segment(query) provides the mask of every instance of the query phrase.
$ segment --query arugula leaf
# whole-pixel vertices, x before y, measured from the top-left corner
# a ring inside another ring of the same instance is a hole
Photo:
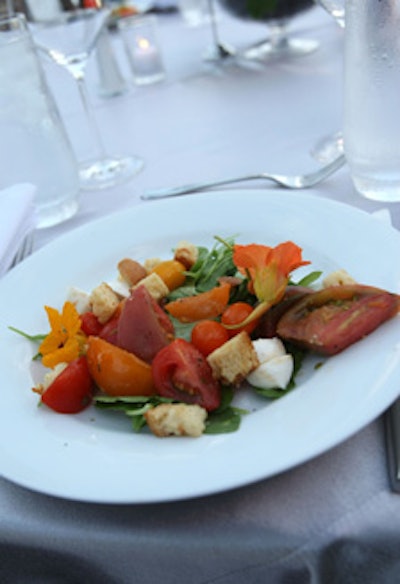
[[[237,431],[240,426],[241,421],[241,417],[240,413],[235,409],[237,408],[229,407],[222,412],[216,413],[216,412],[209,414],[206,420],[204,434],[215,434],[228,433]]]
[[[203,247],[198,247],[199,256],[196,262],[190,271],[186,272],[187,278],[192,279],[197,292],[203,292],[209,290],[217,285],[219,278],[223,276],[232,276],[236,274],[237,270],[232,260],[234,239],[230,238],[226,240],[215,236],[217,243],[209,250]]]
[[[132,427],[135,432],[139,432],[146,424],[146,420],[144,414],[150,409],[162,403],[179,403],[176,400],[159,396],[116,396],[101,395],[93,397],[95,406],[101,409],[121,411],[131,418]],[[242,414],[249,413],[245,410],[230,406],[233,396],[233,390],[227,386],[222,389],[221,403],[218,409],[208,415],[206,422],[206,427],[204,433],[215,434],[233,432],[239,428]]]
[[[294,285],[299,286],[308,287],[312,284],[317,280],[319,279],[322,274],[322,271],[314,271],[305,276],[296,283],[291,283]]]

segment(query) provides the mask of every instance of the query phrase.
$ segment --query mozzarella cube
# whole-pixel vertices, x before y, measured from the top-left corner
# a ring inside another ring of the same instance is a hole
[[[292,355],[288,354],[280,355],[264,362],[246,377],[248,383],[255,387],[265,389],[271,389],[276,388],[285,389],[289,382],[293,372],[294,363]]]
[[[282,341],[279,338],[275,337],[273,338],[261,338],[253,341],[253,346],[256,351],[258,359],[260,364],[273,358],[284,355],[286,354],[286,350]]]
[[[70,301],[75,307],[78,313],[82,314],[90,310],[91,310],[90,296],[87,292],[75,287],[70,287],[67,296],[67,301]]]

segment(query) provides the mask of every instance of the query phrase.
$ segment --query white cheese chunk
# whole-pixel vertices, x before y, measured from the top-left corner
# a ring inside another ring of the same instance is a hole
[[[90,296],[87,292],[75,287],[70,287],[67,296],[67,300],[73,304],[79,314],[83,314],[91,309]]]
[[[267,389],[278,388],[285,389],[290,380],[293,370],[294,363],[292,355],[288,354],[275,357],[264,362],[246,377],[247,381],[253,386],[258,388]]]
[[[272,338],[262,338],[252,341],[253,346],[256,351],[258,359],[260,364],[271,359],[275,357],[281,356],[286,354],[286,350],[282,342],[279,338],[276,337]]]

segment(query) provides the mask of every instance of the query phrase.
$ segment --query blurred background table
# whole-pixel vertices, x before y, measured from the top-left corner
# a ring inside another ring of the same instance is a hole
[[[376,583],[397,581],[400,571],[400,497],[390,492],[386,464],[383,416],[332,451],[276,477],[237,490],[194,500],[152,505],[103,505],[64,501],[26,490],[0,479],[0,579],[2,583],[122,583],[205,584],[354,582]],[[96,56],[91,59],[88,72],[90,93],[95,113],[110,151],[139,154],[146,161],[143,171],[126,184],[108,190],[83,192],[80,211],[74,218],[58,226],[37,232],[36,249],[50,243],[53,239],[82,224],[121,209],[145,203],[139,199],[145,189],[260,171],[286,173],[307,171],[319,165],[310,154],[318,140],[341,129],[343,31],[317,6],[293,21],[290,29],[320,41],[318,50],[302,58],[264,63],[263,67],[216,66],[203,60],[213,43],[209,25],[188,27],[178,13],[158,16],[159,37],[166,69],[165,81],[140,88],[132,83],[126,58],[118,33],[110,35],[119,68],[127,80],[127,91],[111,99],[99,96],[99,71]],[[92,146],[81,129],[83,114],[74,83],[65,72],[46,60],[45,67],[78,159],[90,158]],[[329,198],[373,212],[383,205],[362,199],[354,192],[346,167],[317,188],[316,196]],[[264,26],[238,21],[218,10],[218,22],[222,40],[238,47],[255,42],[267,34]],[[393,224],[400,228],[400,205],[390,205]],[[256,183],[251,188],[263,189],[266,185]]]

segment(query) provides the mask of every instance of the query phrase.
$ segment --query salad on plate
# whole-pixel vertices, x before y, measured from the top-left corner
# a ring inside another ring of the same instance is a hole
[[[400,297],[388,291],[356,282],[344,269],[324,276],[313,270],[299,280],[294,279],[296,270],[311,263],[302,257],[302,249],[290,240],[273,247],[254,243],[239,245],[232,239],[215,238],[214,246],[208,248],[185,241],[178,242],[167,259],[149,258],[142,262],[130,257],[121,259],[117,267],[118,275],[114,282],[101,282],[90,292],[71,287],[61,309],[45,306],[50,328],[49,333],[34,335],[13,329],[39,345],[35,357],[44,367],[43,379],[32,389],[38,394],[41,405],[62,414],[75,414],[90,406],[118,412],[130,417],[135,432],[145,427],[158,437],[183,436],[198,437],[205,433],[235,432],[247,410],[234,404],[236,395],[241,391],[252,392],[268,400],[280,398],[296,387],[296,378],[305,357],[311,354],[320,355],[322,360],[341,352],[370,333],[400,311]]]

